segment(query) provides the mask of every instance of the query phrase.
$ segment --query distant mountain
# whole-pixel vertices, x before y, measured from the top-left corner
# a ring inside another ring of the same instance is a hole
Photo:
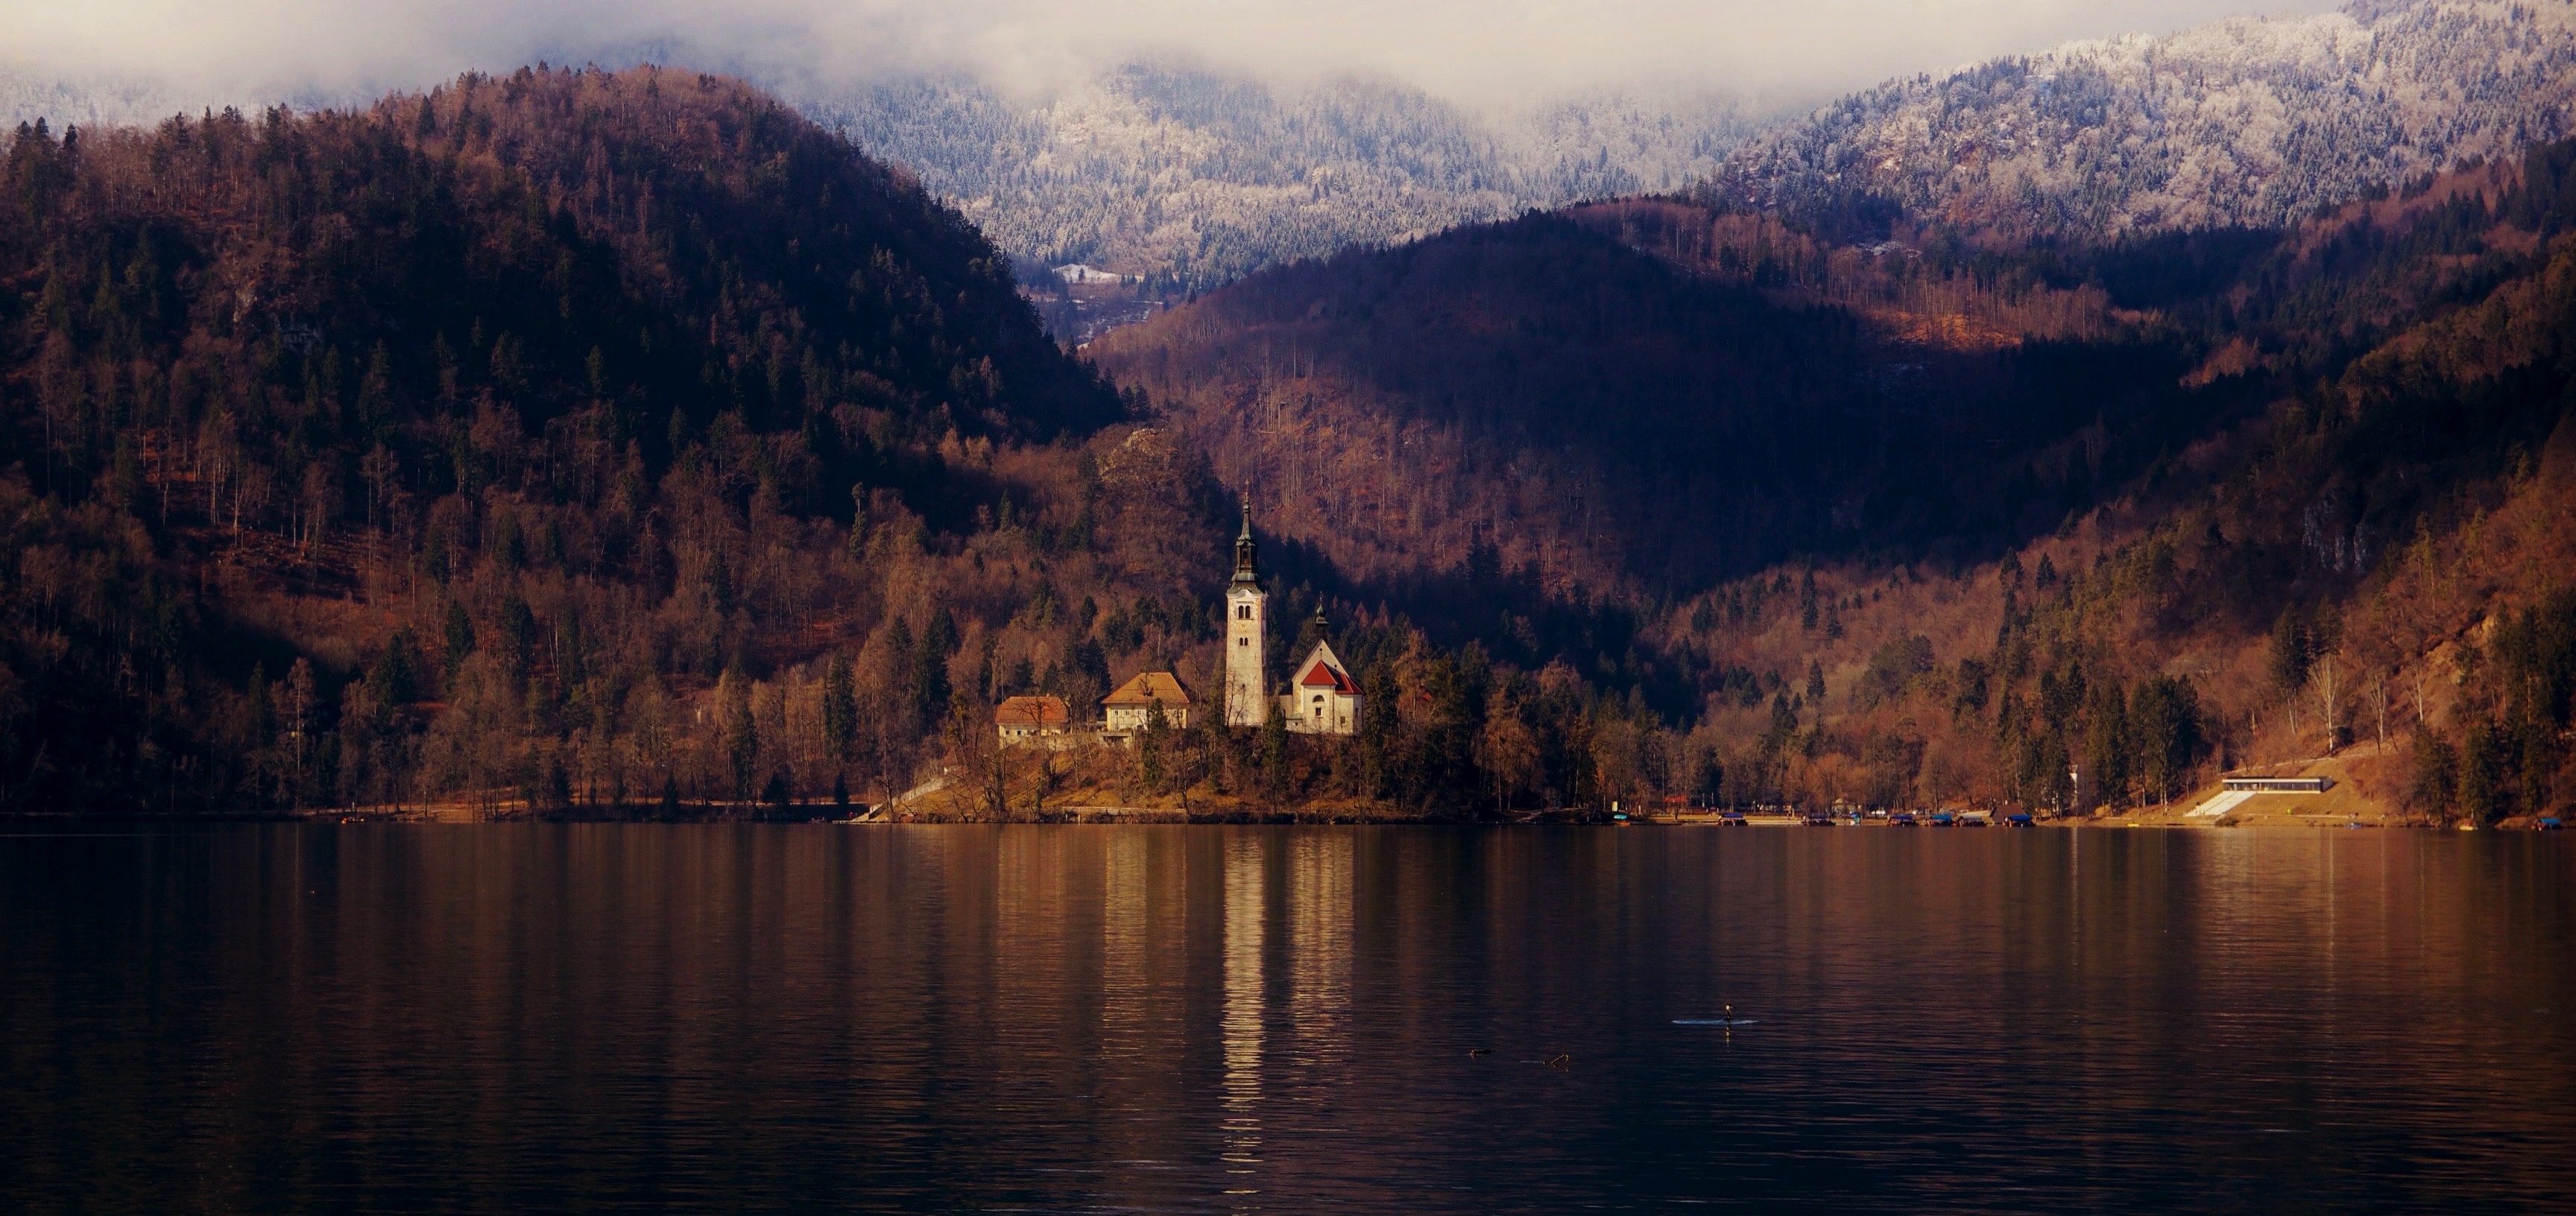
[[[2278,394],[2343,369],[2404,329],[2547,268],[2548,243],[2563,231],[2564,145],[2544,156],[2483,166],[2283,228],[2172,233],[2099,248],[1981,248],[1958,240],[1842,246],[1783,220],[1674,200],[1617,199],[1268,270],[1090,347],[1100,366],[1209,456],[1220,479],[1244,488],[1263,515],[1355,577],[1399,581],[1455,567],[1478,545],[1556,586],[1683,595],[1790,558],[1955,561],[2042,535]]]
[[[2480,158],[2510,157],[2526,146],[2568,135],[2576,121],[2576,4],[2566,0],[2373,0],[2339,12],[2298,19],[2233,18],[2164,37],[2136,36],[2070,44],[2039,56],[1996,60],[1955,73],[1897,81],[1853,95],[1747,142],[1694,195],[1717,206],[1823,213],[1846,207],[1855,196],[1877,196],[1921,220],[2007,239],[2041,234],[2103,239],[2137,233],[2232,226],[2279,226],[2314,210]]]
[[[1826,246],[1771,221],[1740,222],[1688,205],[1633,200],[1456,229],[1414,244],[1274,268],[1089,348],[1121,385],[1143,392],[1275,526],[1317,547],[1349,574],[1402,581],[1456,565],[1478,544],[1556,587],[1682,595],[1801,553],[1986,549],[2050,525],[2175,429],[2196,405],[2179,387],[2189,355],[2162,335],[2114,318],[2100,291],[2032,283],[1982,293],[1964,272],[1925,269]],[[2102,434],[2090,459],[2039,458],[2050,446],[2089,426]]]
[[[1039,815],[1056,797],[1261,814],[1398,807],[1464,816],[1692,793],[1740,802],[2065,805],[2078,757],[2087,806],[2180,798],[2215,766],[2297,761],[2370,730],[2374,753],[2335,773],[2376,804],[2486,820],[2575,806],[2576,411],[2576,143],[2411,181],[2287,223],[2026,242],[1893,213],[1890,238],[1854,243],[1813,213],[1630,197],[1262,269],[1069,357],[1046,338],[997,247],[915,181],[773,99],[718,76],[646,69],[477,76],[356,109],[8,135],[0,197],[0,810],[223,810],[451,801],[578,815],[813,799],[842,781],[889,792],[940,774],[974,815]],[[1214,731],[1084,757],[1075,775],[991,750],[995,698],[1042,688],[1088,706],[1115,676],[1168,668],[1208,687],[1234,493],[1252,494],[1282,633],[1331,634],[1370,692],[1358,738],[1289,744]]]
[[[880,158],[903,164],[985,230],[1019,263],[1023,280],[1058,295],[1035,271],[1078,262],[1138,278],[1087,321],[1070,297],[1048,311],[1065,334],[1150,312],[1133,301],[1178,299],[1275,264],[1590,200],[1683,189],[1718,207],[1819,214],[1861,207],[1863,228],[1894,213],[2005,239],[2047,234],[2087,238],[2232,225],[2268,226],[2477,157],[2503,156],[2576,129],[2576,0],[2368,0],[2340,12],[2298,19],[2235,18],[2164,37],[2126,36],[1880,85],[1783,124],[1715,91],[1695,97],[1603,93],[1487,115],[1397,84],[1355,78],[1292,87],[1215,69],[1133,62],[1059,94],[1025,101],[976,80],[908,78],[843,91],[795,83],[788,100]],[[150,123],[205,101],[166,86],[127,80],[56,81],[0,72],[0,123]],[[275,99],[302,106],[364,102],[319,96]],[[686,47],[656,47],[655,57],[685,61]]]
[[[1402,86],[1354,78],[1295,88],[1210,70],[1142,63],[1120,67],[1061,95],[1025,102],[971,79],[903,79],[838,93],[801,86],[785,95],[818,122],[844,130],[872,155],[910,167],[933,192],[952,201],[1021,263],[1024,280],[1047,287],[1037,270],[1082,262],[1138,278],[1121,299],[1164,299],[1224,284],[1265,266],[1362,244],[1383,244],[1583,199],[1671,189],[1705,177],[1757,124],[1742,106],[1720,96],[1652,98],[1612,92],[1557,100],[1506,116],[1489,116]],[[195,93],[137,79],[58,80],[0,72],[0,126],[47,117],[51,125],[150,124],[211,104]],[[364,105],[368,100],[318,96],[234,98],[237,104]]]
[[[2274,228],[2168,232],[2109,245],[1839,244],[1773,216],[1658,199],[1602,203],[1267,271],[1093,345],[1096,358],[1251,499],[1332,596],[1395,605],[1498,665],[1630,694],[1593,718],[1600,769],[1656,765],[1730,801],[1923,805],[1965,798],[2062,807],[2080,795],[2062,779],[2080,759],[2083,807],[2186,798],[2208,767],[2301,761],[2368,735],[2371,748],[2331,771],[2371,806],[2489,822],[2576,806],[2576,594],[2566,587],[2576,495],[2576,144],[2558,142]],[[1695,721],[1700,752],[1627,752],[1638,720]],[[1628,629],[1610,614],[1570,628],[1567,605],[1626,605]]]
[[[1754,123],[1740,106],[1714,97],[1663,102],[1617,94],[1563,100],[1509,117],[1491,118],[1401,86],[1361,79],[1291,88],[1209,70],[1134,63],[1049,101],[1015,103],[987,86],[965,81],[907,81],[803,103],[819,120],[845,128],[870,153],[907,165],[1019,257],[1048,266],[1081,263],[1143,277],[1147,293],[1169,295],[1218,286],[1266,266],[1359,245],[1382,244],[1582,199],[1670,189],[1706,175]]]

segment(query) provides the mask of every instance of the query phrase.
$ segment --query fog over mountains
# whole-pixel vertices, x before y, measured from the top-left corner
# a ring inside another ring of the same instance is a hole
[[[1715,205],[1813,212],[1869,195],[1913,217],[1972,233],[2082,237],[2284,223],[2319,207],[2568,134],[2576,77],[2576,4],[2566,0],[2368,0],[2326,15],[2232,18],[2167,36],[2103,39],[1884,84],[1802,115],[1780,115],[1714,92],[1693,97],[1598,94],[1497,118],[1401,86],[1352,80],[1292,89],[1207,69],[1132,64],[1051,100],[1017,104],[985,85],[913,81],[804,103],[877,154],[911,165],[1015,255],[1054,264],[1084,261],[1143,276],[1164,292],[1205,288],[1267,265],[1586,199],[1683,190]]]
[[[2576,1],[2364,0],[2338,12],[2294,18],[2233,18],[2162,37],[2117,37],[1890,82],[1799,116],[1748,102],[1719,79],[1702,89],[1602,90],[1504,109],[1470,107],[1384,77],[1340,76],[1286,82],[1181,58],[1131,60],[1071,86],[1025,96],[963,73],[836,84],[811,71],[666,44],[612,56],[725,68],[773,90],[877,156],[909,166],[1014,256],[1028,279],[1038,267],[1085,263],[1139,278],[1144,295],[1171,298],[1231,281],[1261,267],[1595,198],[1685,190],[1711,205],[1812,212],[1875,197],[1859,214],[1884,219],[1897,203],[1913,218],[1971,232],[2087,236],[2283,222],[2316,207],[2567,133],[2576,76]],[[0,73],[0,122],[147,123],[206,102],[184,88],[132,80],[74,82]],[[364,104],[370,98],[318,92],[281,99],[300,106]]]
[[[909,165],[1013,253],[1053,265],[1079,261],[1149,278],[1149,287],[1182,292],[1219,285],[1265,265],[1328,253],[1348,245],[1398,242],[1455,226],[1590,198],[1674,189],[1706,176],[1753,127],[1743,105],[1723,97],[1649,98],[1613,93],[1566,99],[1497,119],[1390,82],[1350,78],[1309,86],[1272,86],[1250,76],[1142,62],[1117,69],[1081,88],[1035,105],[1015,104],[988,86],[964,81],[907,81],[805,105],[819,120],[843,127],[872,153]]]
[[[1593,198],[1673,190],[1707,177],[1758,122],[1747,104],[1725,94],[1589,93],[1494,116],[1388,80],[1352,76],[1305,84],[1273,84],[1247,73],[1140,60],[1055,95],[1023,100],[970,77],[914,77],[847,88],[765,81],[819,122],[841,129],[870,154],[908,166],[1025,264],[1087,263],[1141,277],[1155,295],[1204,290],[1276,262],[1322,255],[1350,245],[1399,242],[1455,226]],[[54,125],[146,124],[204,104],[166,86],[130,81],[81,83],[0,76],[0,117],[10,126],[48,116]],[[283,99],[303,107],[366,105],[372,98],[320,95]],[[686,56],[660,53],[640,57],[687,63]]]

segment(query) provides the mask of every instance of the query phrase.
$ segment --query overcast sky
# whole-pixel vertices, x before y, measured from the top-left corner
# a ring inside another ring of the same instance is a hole
[[[1353,71],[1384,74],[1469,103],[1507,102],[1617,85],[1684,86],[1804,97],[2092,36],[2171,30],[2238,13],[2314,13],[2335,7],[2335,0],[741,0],[720,4],[644,0],[35,0],[15,5],[0,62],[43,74],[157,78],[185,88],[267,92],[360,91],[425,84],[467,69],[504,70],[541,56],[623,58],[640,45],[758,75],[834,86],[906,71],[969,70],[1021,91],[1042,92],[1117,60],[1165,53],[1287,78]]]

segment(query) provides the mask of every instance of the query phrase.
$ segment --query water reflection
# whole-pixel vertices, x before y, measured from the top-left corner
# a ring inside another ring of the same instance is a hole
[[[1147,840],[1142,834],[1120,833],[1107,838],[1101,851],[1103,888],[1101,922],[1102,962],[1101,988],[1103,1052],[1112,1059],[1130,1059],[1150,1049],[1146,1016]]]
[[[1224,895],[1223,944],[1224,992],[1220,1031],[1224,1063],[1222,1090],[1225,1171],[1230,1177],[1225,1193],[1233,1197],[1259,1194],[1255,1181],[1262,1139],[1261,1107],[1265,1009],[1264,949],[1267,927],[1264,864],[1268,835],[1246,834],[1227,840],[1223,873]]]
[[[1287,905],[1289,957],[1287,981],[1290,1019],[1304,1064],[1310,1067],[1332,1067],[1342,1054],[1350,994],[1352,959],[1352,857],[1356,839],[1348,834],[1303,834],[1289,840]]]
[[[2386,833],[2016,833],[1067,828],[307,828],[244,826],[76,838],[0,837],[0,1190],[13,1210],[739,1208],[1053,1211],[1541,1210],[1690,1202],[1755,1210],[2568,1209],[2576,1058],[2561,1030],[2576,1004],[2576,850],[2555,837]],[[1732,1036],[1673,1024],[1729,1004],[1760,1023]]]

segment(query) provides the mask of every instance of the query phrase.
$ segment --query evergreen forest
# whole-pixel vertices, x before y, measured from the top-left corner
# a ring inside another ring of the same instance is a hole
[[[2576,528],[2576,145],[2462,163],[2275,225],[2011,239],[1866,189],[1757,205],[1699,193],[1597,202],[1267,269],[1073,353],[1051,340],[994,243],[910,176],[739,81],[676,70],[534,67],[336,111],[201,112],[145,128],[17,130],[0,161],[0,729],[0,810],[49,814],[254,814],[435,807],[600,818],[816,814],[940,786],[954,814],[1040,818],[1100,799],[1256,816],[1514,818],[1638,805],[2013,806],[2076,813],[2175,804],[2232,772],[2335,761],[2363,795],[2418,817],[2499,822],[2576,802]],[[1003,697],[1043,691],[1085,710],[1135,672],[1169,668],[1204,696],[1219,687],[1217,597],[1241,500],[1260,528],[1279,654],[1328,636],[1369,695],[1356,738],[1157,723],[1132,749],[1040,755],[997,748],[990,714]]]

